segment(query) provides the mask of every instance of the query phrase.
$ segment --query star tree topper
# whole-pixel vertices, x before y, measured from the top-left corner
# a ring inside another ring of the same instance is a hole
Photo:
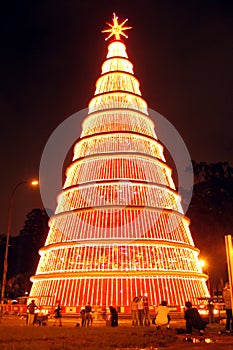
[[[132,28],[133,27],[124,27],[124,25],[128,20],[129,19],[124,20],[120,25],[118,22],[118,18],[114,12],[113,15],[113,25],[107,22],[105,23],[111,28],[101,31],[103,33],[107,32],[110,33],[109,36],[104,40],[107,40],[114,35],[116,40],[121,40],[120,36],[122,35],[123,36],[127,38],[129,37],[124,33],[124,31]]]

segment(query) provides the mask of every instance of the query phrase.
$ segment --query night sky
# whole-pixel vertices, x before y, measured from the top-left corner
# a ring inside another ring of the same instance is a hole
[[[86,107],[93,95],[96,81],[100,74],[101,64],[106,57],[107,45],[101,30],[106,28],[105,21],[112,22],[112,13],[116,12],[120,20],[129,19],[127,24],[134,28],[128,32],[129,38],[126,42],[129,59],[133,62],[135,76],[139,79],[142,94],[150,107],[164,116],[176,127],[186,144],[192,159],[207,162],[229,161],[233,165],[232,113],[233,109],[232,89],[233,85],[233,1],[191,1],[162,0],[158,1],[98,1],[56,0],[50,1],[8,1],[1,7],[0,16],[1,56],[0,102],[1,114],[1,162],[0,233],[5,233],[7,225],[7,212],[10,195],[14,186],[20,181],[38,177],[40,160],[45,145],[49,137],[59,124],[72,114]],[[23,185],[18,190],[15,197],[12,221],[12,234],[16,235],[24,223],[26,214],[35,207],[42,207],[39,191]]]

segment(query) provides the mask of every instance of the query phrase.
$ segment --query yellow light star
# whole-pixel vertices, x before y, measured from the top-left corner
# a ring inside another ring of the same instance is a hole
[[[120,36],[122,35],[123,36],[127,38],[129,37],[123,32],[123,31],[133,28],[131,27],[124,27],[124,25],[128,20],[129,19],[124,20],[120,25],[118,22],[118,18],[114,12],[113,15],[113,25],[107,22],[105,23],[111,28],[101,31],[103,33],[110,33],[109,36],[104,40],[107,40],[114,35],[116,40],[121,40]]]

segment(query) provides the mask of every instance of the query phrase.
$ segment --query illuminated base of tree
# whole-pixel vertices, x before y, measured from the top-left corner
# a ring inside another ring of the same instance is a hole
[[[130,312],[130,304],[134,297],[141,295],[147,295],[149,300],[150,305],[157,305],[163,300],[167,300],[169,305],[176,306],[184,306],[185,302],[189,300],[196,304],[200,304],[199,297],[209,296],[205,281],[206,274],[194,277],[186,276],[183,272],[183,276],[175,275],[170,277],[162,271],[160,276],[151,276],[151,271],[142,276],[127,276],[127,271],[123,277],[111,275],[102,277],[95,275],[85,278],[64,278],[60,272],[60,277],[47,278],[36,276],[32,278],[34,283],[30,295],[31,298],[35,299],[38,304],[46,306],[53,306],[59,300],[64,307],[68,307],[75,306],[79,308],[90,302],[92,306],[107,307],[111,305],[121,307],[123,312]]]

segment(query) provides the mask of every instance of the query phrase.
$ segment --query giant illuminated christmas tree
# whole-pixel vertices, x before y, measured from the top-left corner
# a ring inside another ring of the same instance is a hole
[[[109,24],[110,29],[103,31],[115,38],[108,46],[107,57],[102,66],[102,73],[96,84],[95,94],[89,104],[89,112],[84,122],[81,136],[75,146],[73,160],[66,173],[66,179],[63,190],[59,196],[55,214],[50,220],[50,228],[45,245],[40,251],[41,258],[36,273],[32,278],[33,283],[30,295],[40,305],[54,305],[58,299],[63,306],[82,306],[89,302],[93,305],[106,306],[112,305],[123,306],[125,311],[129,310],[130,303],[134,296],[147,294],[151,305],[157,304],[166,299],[170,305],[183,305],[188,299],[198,304],[198,298],[209,295],[206,285],[206,275],[202,273],[198,260],[199,251],[194,245],[189,228],[189,220],[184,214],[171,175],[171,170],[167,164],[163,154],[163,148],[156,136],[153,123],[148,114],[147,104],[141,96],[138,80],[134,77],[133,66],[128,59],[125,45],[121,40],[121,36],[126,36],[124,31],[131,28],[124,26],[126,21],[120,24],[114,13],[113,24]]]

